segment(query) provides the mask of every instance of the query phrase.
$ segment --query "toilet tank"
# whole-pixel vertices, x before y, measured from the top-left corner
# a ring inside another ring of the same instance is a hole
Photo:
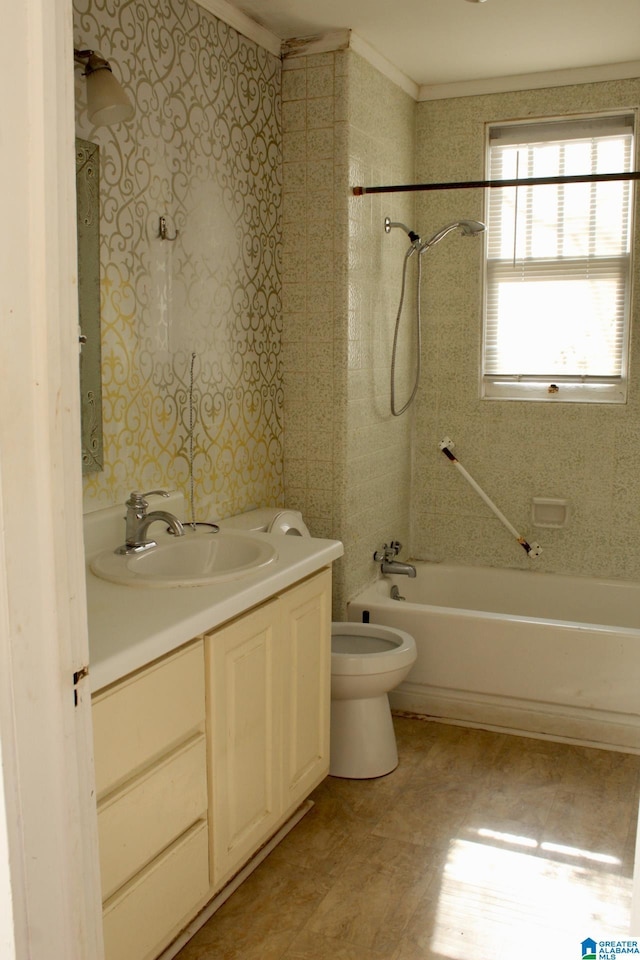
[[[221,529],[237,529],[256,532],[278,532],[283,534],[303,536],[311,536],[299,511],[286,509],[281,507],[268,507],[255,509],[220,522]]]

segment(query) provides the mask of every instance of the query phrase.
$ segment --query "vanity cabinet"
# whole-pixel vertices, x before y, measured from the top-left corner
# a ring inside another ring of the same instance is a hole
[[[222,887],[289,817],[329,770],[330,680],[330,570],[325,570],[205,637],[208,701],[210,705],[209,754],[211,864],[215,889]]]
[[[203,641],[199,639],[95,695],[92,705],[105,949],[106,960],[140,960],[155,957],[182,928],[185,917],[205,901],[209,890],[208,827]]]
[[[106,960],[153,960],[172,940],[278,830],[328,772],[330,709],[330,569],[326,568],[253,609],[94,695],[92,704]]]

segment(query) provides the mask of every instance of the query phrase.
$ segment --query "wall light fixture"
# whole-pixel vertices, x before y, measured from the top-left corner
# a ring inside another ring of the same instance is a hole
[[[132,119],[135,109],[128,96],[113,74],[109,62],[98,53],[92,50],[82,50],[74,49],[74,61],[84,67],[84,75],[87,81],[87,113],[90,122],[95,125],[110,125]]]

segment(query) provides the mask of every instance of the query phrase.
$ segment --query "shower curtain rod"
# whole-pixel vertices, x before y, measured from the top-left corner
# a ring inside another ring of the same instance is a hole
[[[353,196],[361,196],[368,194],[465,189],[472,188],[497,188],[560,184],[631,180],[640,180],[640,171],[620,173],[558,176],[550,177],[537,177],[525,179],[478,180],[424,184],[392,185],[367,187],[363,186],[353,187]]]

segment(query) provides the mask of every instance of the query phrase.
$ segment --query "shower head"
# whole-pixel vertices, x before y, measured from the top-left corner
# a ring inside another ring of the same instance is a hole
[[[472,220],[461,220],[449,224],[439,230],[429,239],[421,244],[420,249],[420,254],[436,244],[454,230],[459,229],[464,236],[472,236],[486,231],[486,225],[480,221]]]
[[[401,228],[408,236],[412,244],[420,244],[421,240],[420,236],[410,229],[402,222],[392,222],[389,217],[386,217],[384,223],[385,232],[389,234],[392,228]]]

